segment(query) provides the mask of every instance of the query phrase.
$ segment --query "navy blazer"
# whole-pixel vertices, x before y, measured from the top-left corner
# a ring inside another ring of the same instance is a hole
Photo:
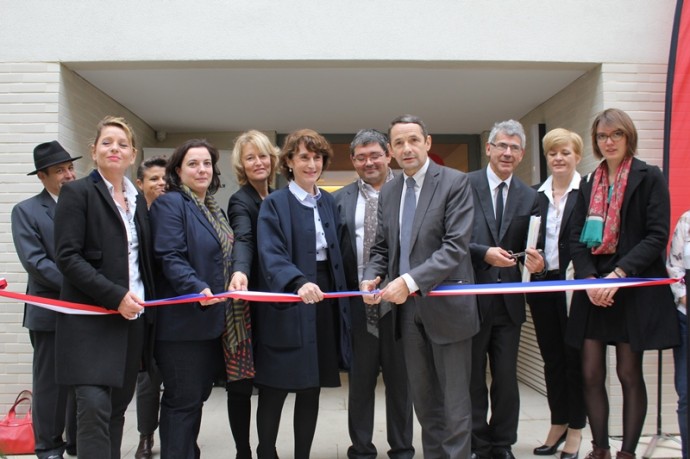
[[[483,260],[489,247],[498,247],[515,252],[521,252],[525,250],[527,240],[530,216],[539,214],[539,206],[537,198],[537,192],[513,175],[505,205],[500,235],[498,235],[492,196],[488,181],[486,167],[468,174],[473,188],[475,205],[474,226],[470,247],[477,283],[484,284],[503,282],[520,282],[522,277],[518,266],[500,268],[491,266]],[[525,298],[523,294],[502,295],[512,322],[518,325],[526,321],[525,306]],[[491,298],[487,295],[477,295],[481,316],[488,314]]]
[[[316,304],[294,303],[262,303],[256,306],[257,322],[261,325],[257,332],[255,360],[257,383],[287,389],[300,389],[320,386],[316,340]],[[265,280],[272,292],[295,293],[305,282],[317,282],[316,241],[313,209],[302,205],[286,187],[274,192],[265,199],[259,213],[258,232],[259,255]],[[343,235],[338,213],[332,195],[322,190],[318,208],[328,245],[328,260],[336,291],[343,291],[347,289],[339,240]],[[338,300],[339,311],[340,359],[339,365],[343,369],[349,369],[352,352],[351,347],[349,303],[346,297]]]
[[[620,216],[620,231],[617,249],[614,255],[593,255],[590,249],[579,241],[590,204],[593,174],[583,178],[580,184],[579,198],[573,212],[570,245],[576,278],[598,277],[608,275],[617,265],[630,277],[664,278],[668,276],[665,266],[665,254],[670,232],[670,200],[668,186],[659,168],[634,158],[631,167]],[[679,332],[674,300],[669,285],[619,289],[614,297],[615,302],[625,305],[627,311],[629,340],[633,351],[674,347],[679,343]],[[573,295],[570,318],[566,335],[568,344],[580,349],[584,338],[590,308],[595,307],[591,304],[585,291],[575,291]]]
[[[45,188],[42,192],[15,205],[12,210],[11,219],[12,234],[15,247],[18,257],[28,276],[26,294],[55,299],[59,299],[62,280],[62,275],[55,264],[54,233],[54,217],[56,202]],[[26,303],[24,313],[23,326],[34,331],[55,331],[56,318],[58,313],[50,310]]]
[[[99,172],[95,169],[86,177],[63,185],[55,213],[55,236],[56,264],[64,275],[60,298],[67,301],[100,306],[115,311],[129,289],[129,267],[127,234],[119,212]],[[58,314],[56,326],[56,377],[58,383],[71,385],[85,384],[123,387],[129,330],[136,323],[125,319],[119,314],[96,316]],[[138,194],[134,220],[139,242],[139,270],[144,284],[146,300],[155,296],[151,255],[151,239],[146,201],[143,195]]]
[[[159,298],[163,298],[198,293],[208,287],[215,294],[226,292],[223,268],[223,257],[220,242],[212,225],[190,197],[178,191],[169,191],[156,199],[150,209],[154,242],[153,247],[154,256],[160,267],[162,275],[157,277]],[[157,314],[156,340],[173,341],[207,340],[220,337],[225,327],[224,313],[225,301],[208,306],[202,306],[198,303],[190,303],[160,307]]]

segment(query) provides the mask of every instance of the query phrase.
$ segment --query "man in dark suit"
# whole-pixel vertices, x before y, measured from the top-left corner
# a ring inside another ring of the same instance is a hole
[[[28,275],[27,294],[55,299],[59,299],[62,277],[55,264],[53,215],[62,184],[76,179],[73,162],[81,157],[72,157],[56,140],[38,145],[34,150],[35,170],[27,175],[36,175],[45,187],[40,193],[19,203],[13,208],[11,216],[12,234],[17,254]],[[61,458],[67,446],[69,453],[75,454],[76,438],[68,439],[68,445],[63,440],[63,434],[68,420],[68,437],[77,433],[74,409],[68,410],[68,386],[57,385],[55,377],[55,324],[58,313],[27,303],[25,307],[23,325],[28,329],[34,350],[32,374],[33,398],[32,408],[35,442],[35,453],[40,458]]]
[[[526,248],[530,216],[538,214],[537,192],[512,175],[524,155],[525,135],[520,122],[510,120],[495,124],[489,136],[486,148],[489,163],[488,167],[468,174],[473,188],[475,205],[474,226],[470,248],[477,283],[521,282],[521,273],[514,253],[524,252],[524,267],[531,273],[541,272],[544,268],[543,256],[534,248]],[[510,446],[516,442],[519,413],[519,394],[517,380],[517,356],[521,326],[525,319],[525,299],[523,294],[503,295],[478,295],[479,310],[482,322],[480,331],[472,340],[472,442],[473,458],[514,459]],[[491,374],[491,419],[487,422],[489,392],[486,383],[487,355],[490,362]]]
[[[470,381],[472,336],[480,329],[475,296],[449,296],[429,298],[427,293],[443,284],[473,283],[473,272],[469,254],[469,247],[474,209],[470,185],[466,174],[429,161],[431,138],[422,120],[412,115],[404,115],[392,121],[389,130],[389,149],[405,172],[382,187],[379,197],[377,234],[369,261],[364,270],[361,290],[372,291],[386,276],[390,282],[380,292],[364,296],[365,303],[376,304],[383,300],[400,305],[394,312],[401,335],[405,360],[415,411],[422,427],[423,457],[466,459],[470,456],[471,420]]]
[[[359,297],[351,299],[353,360],[349,375],[348,410],[348,427],[352,443],[347,452],[349,458],[375,458],[378,452],[372,442],[374,418],[375,390],[380,370],[385,384],[387,437],[390,448],[387,454],[391,458],[411,458],[414,454],[412,443],[413,423],[412,402],[409,392],[402,347],[396,344],[390,303],[386,302],[366,308],[363,301]],[[350,156],[359,179],[334,193],[341,219],[348,229],[349,243],[346,249],[352,251],[348,256],[357,261],[357,279],[350,289],[357,289],[376,233],[378,198],[382,185],[395,177],[389,167],[391,157],[387,149],[388,140],[384,134],[372,129],[363,129],[358,132],[350,145]]]

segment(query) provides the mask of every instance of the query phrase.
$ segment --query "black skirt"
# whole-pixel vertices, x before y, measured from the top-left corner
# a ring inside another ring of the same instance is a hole
[[[310,306],[316,307],[317,345],[320,387],[340,387],[340,377],[338,365],[339,359],[338,345],[340,341],[339,332],[339,321],[338,304],[336,299],[325,299],[321,302]],[[317,284],[323,292],[331,292],[334,286],[328,261],[317,262]]]

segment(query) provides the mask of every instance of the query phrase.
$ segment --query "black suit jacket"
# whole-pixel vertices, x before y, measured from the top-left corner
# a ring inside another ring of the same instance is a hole
[[[612,255],[595,255],[579,240],[589,207],[592,189],[593,174],[583,179],[580,185],[580,192],[572,218],[573,226],[570,239],[570,246],[576,278],[598,277],[608,275],[617,265],[630,277],[666,278],[665,254],[670,232],[670,201],[667,183],[659,169],[633,158],[620,216],[620,232],[616,253]],[[669,285],[619,289],[614,298],[615,303],[625,305],[630,343],[633,351],[674,347],[679,343],[678,326],[674,300]],[[567,332],[567,343],[579,349],[585,336],[589,311],[592,306],[585,291],[575,291],[573,295],[570,317]]]
[[[12,235],[18,257],[28,276],[26,294],[55,299],[59,299],[62,280],[62,275],[55,264],[54,225],[55,201],[45,188],[41,193],[19,203],[13,208],[11,216]],[[34,331],[54,331],[58,313],[53,311],[26,303],[25,307],[23,325],[27,328]]]
[[[334,193],[333,194],[341,221],[344,226],[341,241],[341,250],[346,268],[345,274],[349,289],[359,291],[358,264],[356,238],[355,216],[359,193],[359,187],[357,181],[347,185]],[[363,305],[360,297],[353,297],[350,302],[354,300]]]
[[[579,194],[579,189],[573,189],[568,193],[563,213],[561,217],[561,224],[558,237],[559,267],[558,267],[562,279],[565,279],[566,270],[571,261],[569,240],[570,236],[571,223],[571,219]],[[549,200],[545,193],[538,192],[539,215],[542,216],[537,247],[543,250],[545,248],[547,219],[549,207]],[[537,185],[534,189],[538,189],[541,185]],[[554,269],[552,266],[546,269]]]
[[[579,194],[579,189],[572,189],[567,196],[559,230],[558,241],[558,256],[559,266],[555,269],[552,265],[544,268],[550,270],[558,269],[560,279],[566,279],[566,275],[567,269],[571,261],[569,240],[570,236],[572,216]],[[539,192],[540,185],[535,185],[534,189],[538,191],[539,212],[541,216],[541,223],[537,248],[545,250],[546,234],[546,228],[550,201],[544,192]],[[530,306],[536,306],[544,304],[547,306],[552,306],[553,294],[527,293],[526,299]],[[543,276],[533,274],[532,279],[537,281],[546,279],[545,272]],[[535,314],[534,309],[531,313]]]
[[[233,272],[239,271],[247,275],[249,282],[249,290],[260,290],[263,284],[261,280],[262,276],[259,263],[258,251],[256,242],[257,234],[257,224],[260,207],[263,201],[260,195],[252,185],[246,183],[236,192],[230,198],[227,211],[229,221],[235,237],[232,255]],[[274,190],[269,188],[269,194]]]
[[[504,212],[500,235],[498,235],[491,191],[489,187],[486,168],[468,174],[473,188],[475,207],[474,226],[470,248],[477,283],[484,284],[502,282],[521,282],[521,274],[518,266],[503,268],[492,267],[483,260],[489,247],[498,247],[515,252],[525,251],[530,216],[539,214],[537,192],[514,176],[512,177]],[[503,295],[506,306],[513,323],[520,324],[525,321],[525,299],[523,294]],[[478,302],[481,315],[487,315],[491,299],[488,295],[478,295]]]
[[[55,214],[55,240],[57,265],[63,274],[61,299],[68,301],[99,306],[115,311],[129,289],[128,241],[125,228],[116,206],[100,174],[95,169],[89,176],[63,185]],[[123,383],[129,329],[135,324],[118,314],[98,316],[59,314],[56,327],[56,376],[59,383],[68,385],[87,384],[121,387]],[[146,201],[143,195],[138,195],[134,220],[139,240],[139,268],[146,291],[146,299],[154,299],[150,230]]]

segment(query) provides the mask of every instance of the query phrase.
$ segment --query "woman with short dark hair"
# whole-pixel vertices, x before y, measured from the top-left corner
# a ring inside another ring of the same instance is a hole
[[[189,140],[176,149],[169,161],[166,170],[167,192],[155,200],[150,208],[154,241],[154,253],[162,274],[159,280],[159,296],[163,298],[189,294],[213,295],[225,292],[228,288],[231,271],[231,257],[234,235],[224,213],[213,197],[220,184],[217,166],[219,153],[207,140]],[[210,395],[214,380],[223,371],[223,359],[221,339],[226,327],[226,319],[239,322],[230,324],[237,333],[233,336],[235,345],[248,340],[241,314],[235,314],[231,306],[218,299],[203,300],[162,307],[157,311],[157,323],[155,356],[164,384],[160,416],[161,456],[165,458],[195,459],[200,455],[197,439],[200,427],[203,405]]]
[[[258,457],[273,459],[283,405],[288,393],[296,393],[294,420],[294,459],[305,459],[309,457],[318,415],[320,388],[340,386],[339,369],[348,369],[351,353],[349,307],[347,299],[324,299],[324,292],[346,290],[345,268],[339,245],[342,227],[334,200],[330,194],[319,189],[316,184],[332,155],[332,150],[325,138],[311,130],[305,129],[291,133],[287,138],[280,157],[281,168],[289,181],[289,186],[269,194],[259,210],[258,243],[261,268],[270,291],[297,294],[301,301],[294,303],[262,303],[256,309],[258,326],[256,338],[255,364],[256,368],[255,384],[260,388],[257,417],[259,440]]]

